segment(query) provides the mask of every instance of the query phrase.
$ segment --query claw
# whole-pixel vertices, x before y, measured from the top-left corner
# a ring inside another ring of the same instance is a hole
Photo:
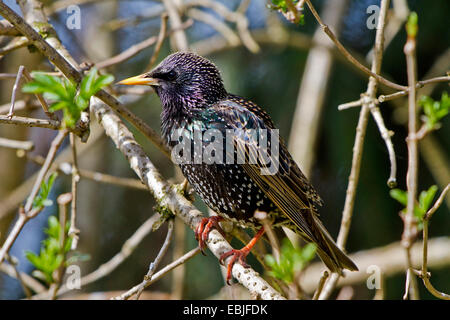
[[[246,258],[250,251],[251,250],[246,247],[243,248],[239,250],[233,249],[221,255],[219,261],[223,266],[224,264],[224,260],[231,256],[231,260],[228,263],[227,268],[227,272],[226,283],[230,286],[230,282],[232,273],[232,269],[237,260],[243,267],[247,268],[251,267],[246,263]]]
[[[199,242],[199,246],[203,255],[205,255],[204,249],[206,248],[206,243],[210,232],[213,227],[217,229],[222,235],[223,236],[225,236],[225,234],[221,227],[220,228],[219,222],[223,220],[223,218],[219,216],[212,216],[208,218],[203,218],[196,228],[195,235],[196,240]]]
[[[246,263],[246,258],[255,244],[264,233],[264,228],[261,228],[251,241],[244,247],[240,250],[234,249],[226,252],[220,256],[219,261],[223,266],[225,261],[228,257],[232,257],[228,263],[227,268],[227,273],[226,282],[229,286],[232,274],[232,270],[234,265],[237,260],[243,267],[247,268],[251,267]]]

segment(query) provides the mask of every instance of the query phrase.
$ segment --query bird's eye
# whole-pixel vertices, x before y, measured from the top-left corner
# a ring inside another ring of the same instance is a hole
[[[170,71],[167,73],[166,72],[166,76],[167,80],[171,81],[176,79],[177,75],[176,71],[172,70]]]

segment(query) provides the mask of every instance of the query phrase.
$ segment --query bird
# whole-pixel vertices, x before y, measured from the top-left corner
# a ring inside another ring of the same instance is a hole
[[[161,120],[161,132],[164,141],[172,151],[172,160],[176,148],[179,156],[177,162],[184,176],[199,196],[217,215],[202,219],[195,231],[195,235],[203,252],[212,227],[224,234],[219,223],[224,220],[234,222],[245,228],[252,228],[256,233],[253,239],[241,249],[234,249],[223,254],[219,259],[222,264],[230,257],[227,267],[227,283],[231,280],[233,266],[237,261],[247,268],[246,258],[255,244],[266,232],[260,220],[254,214],[258,212],[264,212],[271,223],[271,228],[286,227],[292,230],[307,242],[313,242],[316,246],[318,255],[330,271],[343,275],[343,269],[354,271],[358,270],[357,266],[336,244],[320,220],[318,209],[324,202],[293,159],[269,115],[255,103],[247,99],[227,92],[219,70],[210,60],[191,52],[176,52],[169,55],[157,66],[149,72],[122,80],[117,84],[128,85],[144,85],[151,86],[159,97],[162,105]],[[213,142],[216,148],[213,153],[208,148]],[[185,148],[182,152],[178,151],[180,144]],[[266,144],[262,143],[259,138],[265,138]],[[260,154],[265,154],[267,158],[261,159]],[[186,143],[181,144],[182,139],[186,139]]]

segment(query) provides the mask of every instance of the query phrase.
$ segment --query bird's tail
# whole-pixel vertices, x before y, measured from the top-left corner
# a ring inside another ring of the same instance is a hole
[[[343,276],[342,269],[347,269],[351,271],[358,271],[357,267],[351,259],[340,249],[339,249],[334,241],[323,225],[318,218],[314,217],[314,221],[317,227],[313,229],[317,232],[315,232],[317,249],[318,254],[321,259],[330,270],[330,271],[338,273]]]

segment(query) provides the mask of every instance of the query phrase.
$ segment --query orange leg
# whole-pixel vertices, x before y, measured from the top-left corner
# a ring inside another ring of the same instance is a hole
[[[227,276],[226,281],[230,286],[231,275],[232,269],[237,260],[240,264],[246,268],[250,267],[245,260],[247,256],[256,243],[262,236],[265,231],[263,226],[255,235],[248,244],[239,250],[233,249],[221,255],[219,260],[221,264],[224,264],[224,260],[231,256],[231,258],[227,266]]]
[[[206,242],[208,238],[209,234],[209,233],[213,227],[216,228],[225,238],[225,234],[219,224],[220,221],[224,220],[222,217],[218,216],[212,216],[208,218],[203,218],[196,228],[195,235],[196,239],[199,243],[200,248],[203,255],[204,254],[205,256],[204,250],[206,247]]]

